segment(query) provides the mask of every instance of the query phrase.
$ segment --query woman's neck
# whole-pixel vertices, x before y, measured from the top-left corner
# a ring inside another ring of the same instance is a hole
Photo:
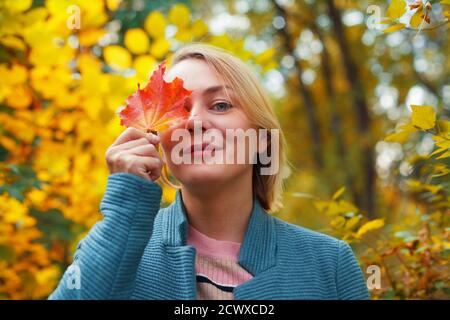
[[[240,179],[219,188],[212,188],[197,190],[183,186],[181,191],[184,205],[187,211],[187,217],[189,224],[199,231],[212,238],[219,240],[238,242],[242,242],[244,238],[248,223],[252,211],[253,201],[251,174],[250,177],[244,176]]]

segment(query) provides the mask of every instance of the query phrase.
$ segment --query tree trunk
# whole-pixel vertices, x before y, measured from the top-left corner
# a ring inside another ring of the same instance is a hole
[[[294,57],[296,62],[295,67],[299,85],[299,87],[303,103],[305,107],[312,141],[312,148],[316,166],[320,169],[323,168],[324,163],[321,151],[320,125],[316,113],[316,106],[312,98],[312,94],[303,82],[301,77],[303,72],[303,68],[300,62],[300,60],[295,58],[295,44],[294,40],[289,32],[287,22],[288,20],[286,11],[275,0],[271,0],[273,4],[280,16],[282,16],[286,22],[285,26],[278,31],[284,41],[287,53]]]
[[[345,30],[342,22],[340,13],[333,0],[327,0],[329,15],[334,27],[334,32],[342,57],[347,79],[351,87],[351,97],[354,109],[357,119],[357,129],[360,136],[359,144],[362,157],[361,164],[363,184],[363,189],[360,195],[360,203],[356,202],[367,212],[368,218],[374,218],[375,181],[376,175],[374,165],[374,160],[373,143],[371,138],[369,110],[367,104],[365,91],[362,85],[362,80],[359,75],[355,61],[351,58],[351,53],[345,35]]]

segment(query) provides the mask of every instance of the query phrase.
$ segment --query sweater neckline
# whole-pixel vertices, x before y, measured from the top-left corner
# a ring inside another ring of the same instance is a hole
[[[272,216],[265,211],[256,197],[254,197],[252,211],[245,235],[239,251],[238,262],[240,265],[254,276],[270,268],[276,264],[277,239],[276,230],[276,218]],[[162,215],[162,222],[165,227],[162,233],[162,239],[165,246],[186,246],[188,233],[188,223],[186,209],[183,203],[181,189],[176,192],[175,201],[167,207],[166,213]]]
[[[236,261],[238,257],[241,244],[240,242],[236,242],[223,240],[219,240],[212,238],[201,232],[197,229],[190,225],[189,226],[187,241],[187,244],[194,246],[199,254],[209,256],[229,258]]]

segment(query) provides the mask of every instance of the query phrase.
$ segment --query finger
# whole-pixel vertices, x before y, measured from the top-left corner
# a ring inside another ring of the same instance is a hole
[[[127,150],[129,153],[140,156],[145,156],[160,157],[157,149],[154,145],[150,144],[145,144],[147,145],[141,145]]]
[[[147,178],[152,173],[158,175],[160,174],[162,163],[158,158],[138,156],[130,154],[124,154],[120,155],[115,155],[120,157],[121,168],[115,168],[122,171],[131,173]]]
[[[132,140],[136,140],[141,138],[145,138],[149,140],[149,142],[151,142],[147,134],[135,128],[131,127],[129,127],[121,133],[114,143],[113,142],[112,146],[116,146]]]
[[[158,175],[150,173],[149,176],[152,181],[158,180],[157,179],[161,176],[159,175]]]
[[[161,169],[162,165],[160,160],[156,158],[144,157],[139,157],[139,158],[135,160],[135,164],[140,164],[136,166],[137,172],[136,171],[137,174],[146,178],[150,178],[151,180],[155,180],[159,177],[161,173]]]
[[[155,144],[159,143],[160,141],[160,137],[156,134],[151,133],[147,133],[147,136],[152,143]]]
[[[145,158],[144,163],[145,169],[146,167],[147,172],[158,175],[158,177],[161,171],[162,165],[162,164],[161,160],[157,158],[143,157]]]
[[[146,172],[143,170],[140,172],[136,173],[136,175],[140,176],[150,181],[156,181],[160,176],[160,174],[155,174],[151,172]]]

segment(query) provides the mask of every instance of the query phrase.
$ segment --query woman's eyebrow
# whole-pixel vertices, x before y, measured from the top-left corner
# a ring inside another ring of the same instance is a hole
[[[233,89],[231,87],[227,85],[223,86],[224,85],[219,85],[217,86],[213,86],[208,88],[203,91],[203,95],[209,95],[215,93],[224,89],[225,88],[231,90]]]

